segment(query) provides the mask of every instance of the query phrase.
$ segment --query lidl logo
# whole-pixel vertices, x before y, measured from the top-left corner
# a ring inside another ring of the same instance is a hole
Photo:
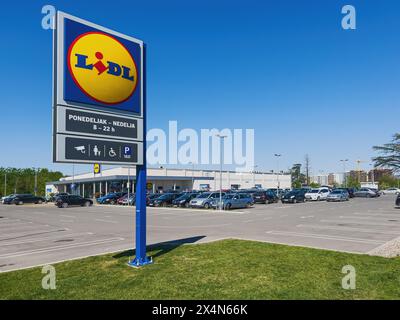
[[[68,50],[67,59],[68,68],[76,84],[86,95],[99,102],[106,104],[116,104],[121,103],[129,99],[135,90],[138,80],[138,74],[136,65],[134,60],[130,53],[121,42],[112,36],[101,32],[88,32],[79,36],[73,41]]]
[[[111,110],[117,112],[121,111],[141,115],[143,104],[143,87],[142,83],[143,75],[143,58],[144,46],[142,41],[101,27],[65,18],[63,30],[59,35],[62,40],[63,55],[62,56],[63,66],[62,99],[58,104],[64,104]]]
[[[94,165],[94,174],[98,174],[101,173],[101,168],[100,164],[96,163]]]

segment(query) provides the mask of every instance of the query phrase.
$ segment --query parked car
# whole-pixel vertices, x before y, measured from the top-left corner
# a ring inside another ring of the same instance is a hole
[[[207,209],[211,208],[211,202],[215,199],[219,198],[221,193],[217,192],[206,192],[199,195],[195,198],[190,201],[190,207],[195,208],[203,208]],[[222,191],[222,198],[225,194],[224,191],[223,193]]]
[[[10,194],[10,195],[2,197],[1,200],[2,204],[11,204],[9,203],[10,199],[11,198],[15,196],[15,194]]]
[[[386,189],[381,191],[381,192],[383,195],[388,194],[396,194],[396,195],[400,194],[400,189],[398,188],[390,188]]]
[[[184,207],[188,208],[190,205],[190,201],[195,198],[199,195],[199,193],[195,193],[191,192],[192,193],[186,193],[180,196],[172,201],[172,205],[178,207]]]
[[[180,196],[180,194],[178,193],[165,193],[157,197],[156,197],[149,202],[149,206],[160,207],[166,207],[170,205],[172,205],[172,201]]]
[[[12,204],[21,205],[29,203],[40,204],[46,202],[45,198],[32,195],[33,194],[17,194],[12,197],[8,198],[9,199],[3,203],[8,204]]]
[[[290,203],[305,202],[305,193],[308,191],[301,189],[296,189],[289,192],[282,196],[281,200],[283,204],[286,203]]]
[[[280,200],[282,197],[282,196],[291,191],[287,189],[285,189],[271,188],[267,190],[274,192],[274,193]]]
[[[348,192],[349,196],[349,198],[354,198],[354,194],[356,191],[356,189],[354,188],[336,188],[333,190],[343,190]]]
[[[125,195],[125,193],[121,192],[116,192],[114,193],[110,193],[104,196],[97,198],[97,203],[102,204],[116,204],[118,199]]]
[[[305,196],[306,200],[315,201],[326,200],[330,192],[328,188],[314,188],[316,189],[311,189],[311,190],[305,193]]]
[[[69,195],[69,193],[58,193],[54,194],[47,199],[48,202],[55,202],[57,198],[57,197],[65,195]]]
[[[265,204],[270,203],[274,203],[278,202],[279,199],[275,192],[270,189],[267,190],[259,191],[253,194],[253,199],[254,203],[263,203]]]
[[[121,197],[117,200],[117,204],[122,205],[135,205],[136,199],[135,194],[130,193],[129,196],[129,200],[128,198],[128,194],[126,194]]]
[[[349,195],[348,191],[345,189],[335,189],[327,196],[326,200],[329,202],[332,201],[348,201],[350,196]]]
[[[151,194],[147,194],[146,199],[146,205],[149,206],[150,204],[150,202],[151,200],[156,198],[160,196],[162,194],[154,193],[149,193]]]
[[[250,207],[254,204],[253,199],[251,195],[246,193],[232,193],[228,194],[225,194],[222,198],[222,205],[219,198],[213,199],[211,202],[211,207],[215,209],[222,207],[223,210],[228,210],[238,208],[246,208]]]
[[[12,199],[16,196],[16,194],[13,194],[6,196],[2,198],[2,203],[5,204],[10,204],[12,203]]]
[[[368,198],[377,197],[379,196],[378,193],[369,188],[360,188],[360,189],[355,192],[354,191],[354,196],[357,197],[364,197]]]
[[[83,206],[88,207],[93,205],[93,201],[91,199],[80,197],[82,196],[76,195],[61,195],[63,196],[58,196],[55,202],[55,205],[60,208],[66,208],[69,206]]]
[[[400,207],[400,194],[398,194],[396,198],[395,203],[396,207]]]

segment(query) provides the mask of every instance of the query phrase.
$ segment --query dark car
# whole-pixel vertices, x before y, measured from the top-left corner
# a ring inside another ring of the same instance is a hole
[[[283,195],[281,199],[282,203],[290,203],[305,202],[305,193],[308,191],[305,189],[296,189],[298,190],[293,190]]]
[[[182,194],[176,193],[165,193],[161,195],[160,196],[150,200],[149,205],[149,206],[160,207],[166,207],[170,205],[172,205],[172,201],[180,196]]]
[[[162,194],[156,193],[149,193],[151,194],[147,194],[146,199],[146,205],[149,206],[151,201],[152,200],[160,196]]]
[[[18,194],[14,196],[9,198],[6,204],[11,204],[22,205],[28,203],[41,204],[45,202],[46,202],[45,198],[32,195],[33,194]]]
[[[48,197],[47,201],[50,202],[55,202],[57,198],[57,197],[65,195],[69,195],[69,193],[57,193],[53,195],[49,197]]]
[[[84,198],[80,196],[76,195],[63,195],[56,198],[55,205],[60,208],[66,208],[69,206],[83,206],[88,207],[93,205],[93,201],[90,199]]]
[[[199,195],[199,193],[189,192],[180,196],[172,201],[172,205],[175,206],[180,207],[184,207],[188,208],[190,205],[190,201]]]
[[[254,203],[261,203],[265,204],[270,203],[274,203],[278,202],[279,199],[275,192],[271,190],[266,190],[264,191],[259,191],[253,194],[253,199]]]
[[[97,201],[100,204],[116,204],[119,198],[123,197],[126,193],[120,192],[116,192],[114,193],[110,193],[104,196],[98,198]]]
[[[395,203],[396,207],[400,207],[400,194],[398,194],[396,198]]]

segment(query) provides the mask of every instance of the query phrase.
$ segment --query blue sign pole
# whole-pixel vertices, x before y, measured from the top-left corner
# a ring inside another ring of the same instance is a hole
[[[138,165],[136,168],[136,255],[135,259],[129,262],[128,264],[133,267],[140,267],[152,263],[152,259],[146,255],[146,175],[147,177],[146,170],[147,167],[146,162],[146,89],[146,47],[144,43],[143,48],[143,84],[142,82],[143,90],[143,129],[144,133],[143,142],[143,165]]]

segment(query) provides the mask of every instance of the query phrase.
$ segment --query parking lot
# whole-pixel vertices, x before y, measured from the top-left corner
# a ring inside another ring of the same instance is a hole
[[[213,210],[168,208],[148,208],[148,244],[172,241],[179,241],[183,243],[198,243],[227,238],[235,238],[303,246],[358,253],[367,253],[400,235],[400,209],[394,208],[394,196],[387,195],[370,199],[356,198],[342,203],[312,202],[284,205],[280,203],[267,205],[259,204],[251,208],[221,212]],[[59,210],[52,204],[18,206],[12,205],[0,205],[0,268],[1,272],[105,253],[125,250],[134,247],[135,207],[110,206],[74,207]]]

